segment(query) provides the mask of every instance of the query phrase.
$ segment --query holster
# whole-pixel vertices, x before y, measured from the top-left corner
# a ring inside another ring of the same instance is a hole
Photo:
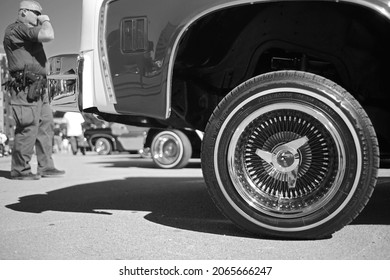
[[[27,79],[29,80],[27,88],[27,100],[30,101],[36,101],[44,94],[44,90],[46,86],[46,80],[44,76],[40,75],[35,75],[35,77],[33,78],[28,77]]]
[[[28,90],[27,91],[27,101],[32,102],[32,101],[36,101],[44,94],[44,90],[46,86],[46,79],[44,75],[41,75],[33,73],[28,70],[26,65],[24,69],[23,74],[23,87]]]
[[[23,71],[18,71],[11,73],[11,79],[3,84],[7,90],[11,88],[14,88],[19,91],[24,90],[27,94],[27,101],[31,102],[36,101],[44,94],[46,86],[46,76],[44,75],[36,74],[28,70],[28,66],[25,66]]]

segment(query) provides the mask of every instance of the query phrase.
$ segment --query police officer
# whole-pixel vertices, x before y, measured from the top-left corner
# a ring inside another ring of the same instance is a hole
[[[55,168],[52,157],[52,149],[53,129],[54,125],[52,111],[48,99],[47,91],[45,87],[46,71],[46,64],[47,60],[42,43],[52,41],[54,37],[54,32],[48,16],[41,14],[43,8],[37,1],[21,1],[19,8],[17,20],[6,28],[4,39],[4,47],[8,61],[8,69],[12,78],[9,88],[11,95],[11,103],[16,125],[11,167],[11,178],[21,180],[35,180],[45,177],[62,175],[66,172]],[[30,163],[34,150],[34,145],[38,163],[37,174],[32,173]]]

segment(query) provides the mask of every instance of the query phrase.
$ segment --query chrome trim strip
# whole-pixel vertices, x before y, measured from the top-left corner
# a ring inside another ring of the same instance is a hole
[[[98,51],[100,59],[99,61],[101,69],[102,79],[105,87],[107,99],[109,103],[113,104],[117,103],[115,92],[113,86],[112,78],[108,59],[108,55],[105,38],[106,36],[106,29],[107,15],[106,11],[109,4],[116,0],[105,0],[102,4],[99,11],[98,20]]]

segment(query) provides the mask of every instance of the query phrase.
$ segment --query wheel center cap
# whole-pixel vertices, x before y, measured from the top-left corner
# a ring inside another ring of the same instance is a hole
[[[285,168],[289,167],[294,164],[295,158],[294,154],[292,152],[288,151],[280,151],[277,156],[277,162],[281,167]]]
[[[287,145],[283,145],[278,147],[273,151],[273,159],[272,157],[273,166],[280,172],[287,173],[293,171],[299,165],[300,161],[300,159],[298,151],[293,148],[287,146]]]

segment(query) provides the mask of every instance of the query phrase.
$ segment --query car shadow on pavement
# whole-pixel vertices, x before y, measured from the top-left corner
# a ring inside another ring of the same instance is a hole
[[[239,229],[221,214],[212,201],[207,191],[203,178],[196,177],[192,178],[188,177],[183,178],[177,177],[171,178],[167,177],[155,178],[127,178],[123,180],[115,180],[76,185],[42,194],[31,195],[18,198],[19,202],[5,206],[15,211],[34,213],[41,213],[47,211],[52,211],[99,214],[104,215],[115,215],[115,210],[135,212],[148,212],[144,218],[151,222],[175,228],[208,233],[253,238],[260,238]],[[390,182],[383,182],[379,181],[371,199],[365,209],[355,220],[351,225],[373,224],[390,225]]]
[[[12,179],[11,178],[10,171],[8,171],[0,170],[0,178]]]
[[[41,213],[47,211],[53,211],[83,213],[91,213],[105,215],[115,215],[115,210],[136,212],[140,211],[147,212],[145,219],[152,222],[180,229],[226,235],[245,237],[254,237],[238,228],[221,214],[212,201],[207,192],[203,178],[165,178],[129,178],[122,180],[115,180],[76,185],[52,191],[45,194],[39,194],[20,197],[17,203],[5,206],[12,210],[31,213]]]
[[[116,159],[111,157],[107,156],[106,156],[108,160],[102,161],[97,161],[89,164],[105,164],[105,167],[110,168],[121,168],[136,167],[140,168],[157,169],[163,169],[154,164],[154,163],[152,159],[137,158],[131,157],[127,158],[123,158],[126,160],[114,160]],[[183,168],[201,168],[201,164],[199,159],[191,159],[190,162]]]

